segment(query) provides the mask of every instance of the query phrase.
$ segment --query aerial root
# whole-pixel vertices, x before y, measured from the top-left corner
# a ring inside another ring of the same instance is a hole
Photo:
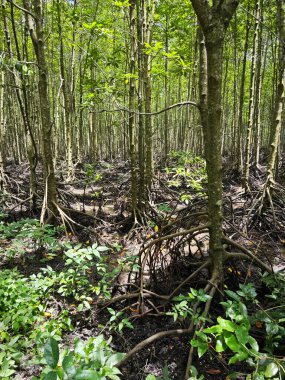
[[[138,343],[134,348],[129,351],[126,355],[117,365],[118,368],[120,368],[136,354],[152,343],[156,341],[167,337],[174,336],[181,336],[187,334],[189,335],[192,334],[195,326],[194,324],[194,320],[192,319],[188,328],[184,329],[177,329],[162,331],[158,332]],[[205,305],[203,315],[206,316],[209,311],[212,299],[215,293],[217,288],[218,282],[213,280],[207,284],[204,290],[210,293],[211,297]],[[191,367],[193,353],[190,349],[189,360],[188,358],[187,369],[186,374],[188,374]],[[197,309],[200,304],[200,301],[197,301],[193,307],[193,313],[195,313]],[[202,325],[200,324],[197,328],[201,329]],[[185,378],[188,379],[188,377]]]
[[[264,212],[266,205],[267,201],[269,203],[272,214],[274,225],[277,223],[275,211],[274,204],[272,197],[273,193],[275,192],[284,193],[285,191],[285,187],[280,184],[273,179],[272,176],[268,176],[263,186],[262,192],[261,196],[258,197],[253,204],[248,213],[251,218],[255,215],[260,216]]]
[[[163,338],[171,336],[179,336],[187,334],[192,335],[194,339],[196,335],[196,331],[201,331],[203,328],[203,323],[199,322],[195,327],[193,318],[192,319],[188,328],[184,329],[177,329],[158,332],[142,341],[129,351],[123,359],[116,366],[121,367],[137,353],[152,343]],[[174,289],[172,293],[167,296],[162,296],[144,289],[140,287],[136,292],[128,295],[116,297],[108,303],[111,303],[126,299],[131,299],[137,297],[142,297],[146,298],[155,297],[162,299],[168,302],[174,297],[185,284],[198,275],[199,272],[204,269],[210,267],[211,263],[210,259],[203,263],[186,279]],[[231,253],[225,252],[224,259],[224,263],[229,260],[238,258],[253,262],[256,266],[269,273],[273,270],[265,264],[250,251],[243,246],[224,236],[223,240],[227,243],[232,245],[239,249],[243,253]],[[209,313],[213,297],[219,288],[219,278],[216,276],[212,276],[203,290],[211,296],[205,305],[202,316],[206,317]],[[191,374],[191,369],[194,353],[194,349],[191,345],[189,352],[185,375],[185,380],[187,380]],[[200,304],[198,300],[193,307],[194,313]],[[148,246],[149,247],[153,242],[150,242]],[[144,247],[145,250],[148,247]]]
[[[257,266],[266,272],[271,273],[272,269],[252,253],[252,252],[242,245],[229,238],[225,236],[223,236],[223,238],[224,242],[233,246],[237,248],[244,253],[228,253],[227,251],[225,256],[224,261],[227,261],[231,259],[235,259],[240,258],[249,261],[251,261]]]

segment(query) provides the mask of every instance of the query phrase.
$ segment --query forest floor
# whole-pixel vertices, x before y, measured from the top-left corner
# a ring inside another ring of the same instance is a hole
[[[115,273],[108,280],[92,266],[86,271],[90,283],[106,281],[105,291],[94,291],[87,300],[88,307],[77,308],[80,302],[77,294],[53,291],[45,305],[45,318],[56,317],[63,310],[67,310],[73,327],[71,332],[62,330],[62,345],[71,346],[75,338],[85,339],[104,333],[107,338],[112,336],[112,348],[119,352],[128,352],[139,342],[160,331],[186,327],[189,317],[183,318],[179,316],[176,321],[170,314],[171,304],[162,300],[145,301],[143,313],[137,299],[123,299],[124,295],[142,280],[148,290],[161,295],[168,295],[196,269],[191,265],[207,257],[208,243],[208,232],[202,230],[187,240],[177,236],[154,245],[142,273],[139,267],[138,254],[143,259],[142,248],[155,239],[204,224],[207,198],[205,168],[202,160],[183,156],[173,156],[167,169],[156,169],[152,192],[149,196],[149,205],[142,223],[134,223],[130,216],[130,179],[129,170],[125,163],[110,163],[102,162],[97,165],[83,165],[77,167],[76,178],[72,183],[66,184],[58,171],[59,203],[68,208],[81,212],[68,215],[77,222],[71,227],[67,224],[67,231],[61,230],[55,235],[58,243],[82,243],[82,247],[90,247],[94,244],[107,247],[108,251],[103,254],[108,273]],[[245,194],[241,186],[241,179],[237,173],[225,170],[224,193],[224,233],[253,253],[276,272],[285,271],[285,228],[284,195],[278,195],[274,204],[274,210],[270,207],[259,217],[255,203],[261,194],[264,174],[261,169],[251,180],[251,194]],[[164,338],[149,345],[133,357],[121,368],[124,380],[143,379],[152,374],[163,379],[183,380],[190,347],[190,336],[184,335]],[[0,235],[0,270],[17,268],[26,278],[41,273],[44,268],[50,268],[58,274],[66,267],[61,250],[50,252],[48,238],[39,244],[41,238],[25,237],[20,245],[22,231],[20,226],[14,235]],[[38,214],[30,213],[27,203],[20,201],[28,198],[28,166],[10,164],[6,170],[8,181],[7,195],[2,199],[3,211],[2,226],[17,223],[25,218],[39,218]],[[240,284],[254,283],[260,305],[251,307],[265,310],[273,305],[272,300],[265,297],[266,292],[270,297],[270,290],[261,282],[262,271],[251,263],[240,261],[227,263],[225,270],[225,284],[227,289],[237,291]],[[212,348],[201,358],[194,354],[193,364],[205,379],[244,379],[251,371],[245,363],[228,366],[229,352],[219,354]],[[40,365],[27,364],[34,354],[31,348],[26,350],[13,375],[15,379],[31,379],[33,375],[39,376]],[[180,288],[179,294],[188,294],[190,288],[198,289],[204,287],[207,282],[208,271],[204,270],[195,278]],[[257,322],[250,331],[261,347],[265,346],[266,334],[264,324]],[[220,304],[220,297],[216,297],[212,303],[209,318],[213,320],[224,312]],[[115,320],[117,326],[112,326],[109,307],[115,313],[122,311]],[[122,296],[117,303],[108,304],[108,298]],[[285,347],[281,345],[275,353],[283,356]],[[118,327],[119,322],[123,322],[122,331]]]

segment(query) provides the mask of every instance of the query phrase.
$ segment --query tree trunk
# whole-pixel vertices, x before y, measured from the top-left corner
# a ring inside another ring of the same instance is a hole
[[[256,94],[256,73],[258,62],[257,52],[258,44],[260,29],[260,1],[258,0],[256,1],[255,20],[255,25],[254,38],[252,52],[251,80],[250,89],[249,115],[246,140],[245,159],[244,179],[243,184],[245,191],[249,191],[250,164],[251,164],[253,135],[255,122],[255,102],[257,101]]]
[[[279,39],[279,46],[278,59],[279,63],[278,78],[278,85],[276,95],[275,104],[275,108],[273,118],[271,133],[271,137],[270,152],[268,161],[267,174],[267,184],[272,185],[275,179],[275,173],[276,161],[279,144],[280,134],[282,123],[282,114],[284,98],[285,74],[285,29],[284,24],[285,20],[284,15],[284,0],[276,0],[277,6],[278,33]]]
[[[200,102],[201,119],[204,131],[204,144],[207,168],[208,180],[208,205],[209,221],[210,225],[209,230],[210,235],[209,250],[209,254],[212,265],[212,279],[217,283],[223,283],[223,271],[224,251],[222,241],[222,161],[221,150],[222,138],[221,109],[222,99],[221,100],[222,78],[223,46],[226,31],[228,24],[234,13],[237,6],[238,2],[234,0],[230,0],[226,1],[221,4],[214,1],[211,9],[209,4],[201,0],[191,0],[193,6],[199,20],[205,39],[205,44],[207,56],[207,74],[202,76],[203,81],[207,77],[207,91],[205,95],[202,91],[202,98]]]
[[[42,148],[44,172],[44,183],[45,193],[41,219],[42,223],[47,213],[49,221],[58,213],[57,207],[56,182],[53,163],[52,140],[52,124],[50,110],[50,106],[48,90],[48,68],[46,60],[44,43],[45,39],[43,28],[43,13],[41,0],[33,0],[33,8],[35,16],[33,21],[31,15],[26,14],[31,38],[36,56],[39,72],[38,87],[41,121],[41,130]],[[32,11],[28,0],[24,0],[24,5],[27,10]],[[35,30],[34,27],[34,21],[35,23]]]

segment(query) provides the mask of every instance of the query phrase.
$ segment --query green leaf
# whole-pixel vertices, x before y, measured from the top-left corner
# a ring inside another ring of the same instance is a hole
[[[217,339],[216,342],[215,350],[218,352],[222,352],[225,351],[226,348],[223,341],[221,339]]]
[[[156,380],[156,378],[153,374],[149,374],[146,378],[145,380]]]
[[[206,343],[201,343],[201,341],[198,347],[198,355],[200,359],[204,354],[205,354],[208,349],[208,344]]]
[[[225,293],[231,298],[237,301],[240,301],[240,296],[236,293],[230,290],[225,290]]]
[[[218,325],[213,325],[215,326],[212,326],[203,330],[205,333],[220,334],[221,334],[223,330],[222,326]]]
[[[15,65],[15,69],[20,72],[22,72],[23,65],[19,62],[18,61]]]
[[[229,364],[235,364],[236,362],[240,362],[246,360],[248,358],[248,354],[245,352],[240,352],[236,353],[229,361]]]
[[[259,351],[259,346],[256,340],[251,336],[248,337],[248,342],[250,345],[253,351],[255,351],[255,353]]]
[[[107,366],[112,367],[116,365],[124,356],[125,355],[121,353],[118,353],[111,355],[108,359],[106,363]]]
[[[222,317],[218,317],[217,320],[219,324],[223,329],[224,330],[231,332],[234,332],[236,329],[237,328],[236,324],[235,324],[229,320],[223,319]]]
[[[268,364],[265,371],[265,377],[270,378],[274,376],[278,373],[279,369],[279,368],[276,363],[272,362]]]
[[[74,366],[73,355],[72,353],[68,353],[63,359],[62,364],[63,369],[67,375],[72,376],[75,374],[76,370]]]
[[[57,374],[57,376],[58,376],[60,380],[64,380],[64,371],[62,367],[57,367],[55,370]]]
[[[4,378],[9,378],[14,372],[15,374],[15,370],[7,368],[7,369],[5,368],[0,371],[0,376],[1,380],[2,378],[6,379]]]
[[[105,246],[98,246],[97,249],[98,252],[105,252],[109,250],[109,248]]]
[[[224,336],[224,339],[226,344],[231,350],[235,352],[239,352],[242,348],[240,344],[238,342],[235,336],[236,335],[231,334],[230,336]]]
[[[239,343],[245,345],[247,343],[248,343],[249,336],[247,328],[244,326],[238,326],[235,332],[237,339]]]
[[[56,368],[59,358],[59,351],[58,342],[52,337],[48,339],[44,347],[44,356],[48,365],[52,368]]]
[[[55,371],[51,371],[45,375],[43,379],[44,380],[57,380],[57,373]]]
[[[102,376],[95,371],[93,370],[78,369],[77,373],[74,378],[76,380],[102,380]]]

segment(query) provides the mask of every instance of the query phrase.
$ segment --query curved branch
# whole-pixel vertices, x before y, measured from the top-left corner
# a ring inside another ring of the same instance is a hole
[[[7,1],[18,9],[25,13],[29,15],[35,20],[36,20],[36,16],[33,13],[26,9],[16,4],[11,0],[7,0]]]
[[[153,342],[162,338],[170,336],[178,336],[186,334],[190,334],[192,331],[191,327],[186,329],[180,329],[164,331],[159,332],[149,337],[137,344],[132,350],[128,352],[124,358],[116,365],[119,369],[123,365],[133,356],[141,350]]]
[[[153,116],[158,115],[167,111],[174,108],[178,107],[191,105],[199,109],[201,109],[200,108],[199,104],[193,101],[185,101],[183,102],[179,102],[175,104],[169,106],[161,110],[154,112],[150,113],[144,112],[139,112],[131,110],[125,107],[119,108],[120,109],[108,110],[104,109],[99,111],[99,113],[106,112],[119,112],[123,111],[137,115],[144,115]]]

